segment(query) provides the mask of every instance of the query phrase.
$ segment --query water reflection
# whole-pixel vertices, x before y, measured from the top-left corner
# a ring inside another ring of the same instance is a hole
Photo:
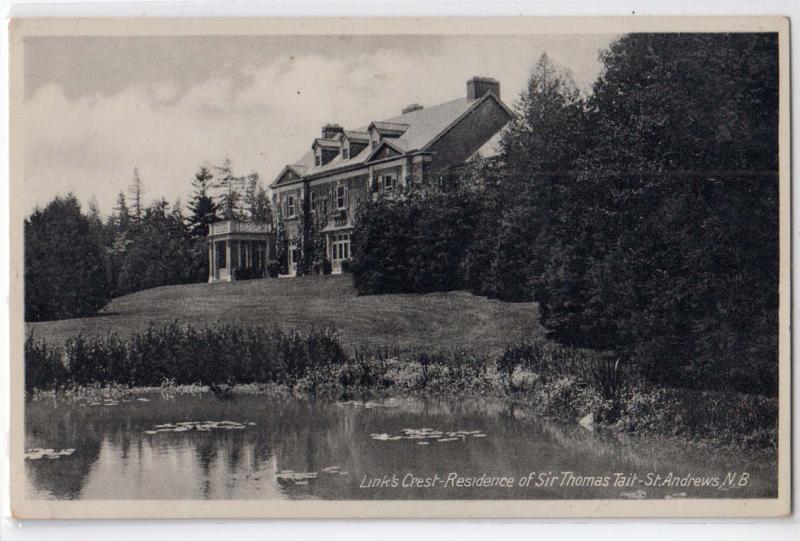
[[[753,461],[741,456],[728,456],[640,442],[622,443],[612,436],[523,418],[506,404],[485,400],[435,401],[404,400],[398,408],[321,404],[298,400],[277,400],[259,396],[241,396],[232,401],[221,401],[209,396],[180,396],[169,401],[152,395],[150,402],[128,401],[112,407],[46,402],[29,402],[26,407],[26,448],[74,448],[76,453],[53,460],[26,461],[29,495],[36,499],[435,499],[489,499],[618,498],[627,490],[616,487],[456,487],[424,487],[362,486],[364,480],[402,478],[409,474],[421,478],[449,475],[452,471],[461,476],[526,476],[531,472],[573,472],[590,475],[656,472],[724,476],[728,471],[749,472],[752,480],[747,487],[723,491],[706,488],[647,488],[647,498],[662,498],[683,490],[690,497],[774,497],[776,493],[776,464]],[[402,434],[404,429],[429,428],[441,432],[481,431],[487,438],[428,439],[422,446],[414,439],[373,440],[370,433]],[[238,430],[192,430],[149,433],[157,425],[186,422],[228,421],[253,424]]]

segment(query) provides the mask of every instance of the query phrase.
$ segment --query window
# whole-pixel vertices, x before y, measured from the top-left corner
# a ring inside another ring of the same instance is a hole
[[[342,158],[345,160],[349,159],[349,149],[346,147],[342,149]]]
[[[295,200],[293,196],[288,196],[287,201],[287,217],[293,217],[295,214]]]
[[[321,159],[320,155],[316,155],[315,158],[315,164],[316,166],[320,166],[321,164]]]
[[[339,262],[350,258],[350,234],[334,234],[332,237],[332,255],[331,259],[334,261]]]
[[[392,191],[396,186],[396,180],[394,175],[390,174],[386,175],[383,175],[382,180],[383,178],[383,188],[385,192]]]
[[[338,209],[342,209],[346,208],[346,199],[345,192],[346,188],[344,186],[340,186],[335,188],[335,198]]]

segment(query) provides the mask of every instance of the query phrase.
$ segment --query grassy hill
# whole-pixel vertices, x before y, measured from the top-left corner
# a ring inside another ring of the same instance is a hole
[[[159,325],[176,321],[201,326],[230,323],[238,325],[276,327],[299,330],[332,326],[339,330],[345,343],[351,346],[396,347],[405,350],[457,349],[479,353],[495,353],[511,342],[543,336],[534,303],[511,304],[476,296],[463,292],[436,293],[424,295],[410,294],[358,296],[348,275],[257,280],[233,283],[197,284],[159,287],[114,299],[107,308],[95,317],[28,324],[38,338],[43,338],[55,345],[76,334],[97,335],[112,331],[122,335],[145,329],[151,322]]]

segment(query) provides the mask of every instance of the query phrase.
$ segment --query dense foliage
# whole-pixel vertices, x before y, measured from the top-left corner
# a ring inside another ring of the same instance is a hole
[[[455,182],[445,190],[410,191],[399,197],[381,198],[360,208],[356,217],[353,235],[353,261],[350,269],[354,276],[354,285],[360,293],[387,293],[408,292],[423,293],[464,289],[467,283],[462,271],[483,210],[484,203],[479,193],[469,189],[461,182]]]
[[[536,300],[551,336],[563,344],[605,352],[607,381],[613,387],[613,367],[632,363],[644,377],[659,384],[777,394],[778,214],[777,139],[777,37],[766,34],[631,34],[618,39],[601,57],[604,68],[589,97],[582,99],[567,73],[554,67],[544,55],[535,66],[527,88],[516,105],[517,115],[503,136],[501,162],[483,169],[477,204],[464,204],[462,189],[393,202],[379,201],[362,207],[354,239],[353,279],[361,293],[446,290],[465,286],[476,293],[511,301]]]
[[[80,205],[74,195],[56,198],[43,209],[36,209],[24,224],[25,272],[24,277],[25,319],[32,321],[48,320],[91,315],[108,303],[111,297],[111,279],[108,260],[95,228],[87,216],[82,213]]]
[[[347,358],[334,331],[324,330],[302,333],[254,328],[245,329],[231,326],[200,329],[173,324],[157,328],[153,327],[124,339],[114,334],[90,338],[75,335],[66,341],[62,352],[29,335],[25,345],[26,363],[26,389],[49,389],[74,385],[115,384],[130,386],[158,386],[166,379],[179,384],[261,383],[295,381],[311,369],[331,364],[341,364]]]
[[[531,287],[543,310],[543,323],[564,343],[600,349],[613,349],[639,364],[652,380],[683,385],[777,393],[778,220],[777,133],[777,44],[775,35],[633,35],[619,39],[603,56],[604,68],[587,106],[589,143],[576,162],[574,180],[563,202],[551,214],[552,231],[545,243],[549,247],[545,272],[531,277]]]
[[[153,201],[148,207],[143,203],[144,183],[138,171],[134,171],[130,192],[132,201],[129,205],[124,193],[119,193],[112,213],[104,220],[93,202],[85,215],[75,196],[57,197],[44,209],[36,209],[25,223],[25,320],[36,321],[93,315],[114,297],[158,286],[206,281],[208,274],[208,252],[207,237],[209,226],[218,220],[225,204],[236,205],[228,209],[236,219],[271,222],[272,212],[268,198],[257,174],[252,173],[246,177],[234,177],[231,162],[227,159],[222,167],[225,182],[214,183],[214,176],[208,168],[200,167],[192,181],[194,192],[188,205],[189,215],[184,216],[180,201],[170,204],[162,199]],[[242,183],[246,188],[241,196],[235,187]],[[214,190],[222,190],[215,198]]]

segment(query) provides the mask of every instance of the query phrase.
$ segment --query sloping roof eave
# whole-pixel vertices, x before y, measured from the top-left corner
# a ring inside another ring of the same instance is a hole
[[[286,165],[276,177],[274,181],[269,185],[269,188],[277,187],[280,183],[281,178],[282,178],[288,170],[295,174],[298,178],[289,182],[283,183],[284,184],[291,184],[295,182],[299,182],[303,180],[304,176],[300,171],[290,164],[291,165]]]

